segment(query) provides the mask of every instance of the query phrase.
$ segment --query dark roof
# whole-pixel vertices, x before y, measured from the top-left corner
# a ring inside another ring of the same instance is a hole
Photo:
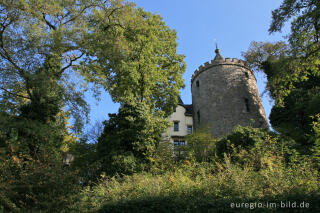
[[[190,105],[184,105],[184,106],[186,110],[185,115],[191,115],[192,117],[193,113],[193,108],[192,104],[188,104]]]
[[[180,105],[184,105],[184,104],[180,96],[178,96],[178,104]]]
[[[183,106],[186,110],[185,115],[187,115],[192,116],[193,114],[193,109],[192,104],[184,104],[180,96],[178,96],[178,105],[179,105]]]

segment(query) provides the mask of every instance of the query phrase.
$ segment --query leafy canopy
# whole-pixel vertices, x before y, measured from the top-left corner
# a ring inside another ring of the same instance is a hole
[[[268,79],[267,88],[271,96],[275,101],[275,105],[272,109],[270,116],[270,121],[274,129],[296,140],[303,145],[313,145],[312,141],[308,139],[312,134],[312,124],[316,115],[320,113],[319,109],[320,99],[319,93],[320,89],[320,44],[319,39],[320,33],[319,29],[320,25],[320,2],[312,0],[284,0],[280,7],[272,12],[273,17],[269,32],[273,33],[281,30],[286,22],[291,20],[291,33],[287,36],[288,42],[264,43],[252,42],[247,52],[243,54],[253,68],[263,70]]]
[[[102,83],[111,95],[113,101],[123,103],[135,102],[144,103],[155,109],[160,113],[164,111],[166,116],[172,113],[173,106],[177,104],[177,97],[179,94],[179,89],[184,86],[182,75],[185,70],[184,56],[177,53],[176,32],[165,25],[165,24],[160,16],[145,12],[141,8],[130,13],[129,21],[117,28],[111,28],[97,17],[96,22],[102,22],[101,27],[96,30],[94,34],[94,38],[90,44],[93,48],[94,52],[90,52],[91,56],[88,60],[89,66],[87,67],[93,74],[90,80],[97,83]],[[110,41],[115,41],[110,46]]]

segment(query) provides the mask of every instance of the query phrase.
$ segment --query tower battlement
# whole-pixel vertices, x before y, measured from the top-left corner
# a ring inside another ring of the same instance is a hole
[[[191,86],[193,81],[200,73],[201,73],[215,66],[226,65],[231,65],[238,66],[244,68],[252,73],[252,74],[254,77],[253,72],[249,66],[246,62],[240,59],[234,58],[226,58],[224,59],[222,58],[218,60],[215,59],[210,61],[211,62],[206,62],[202,65],[199,66],[198,69],[196,69],[191,79]]]

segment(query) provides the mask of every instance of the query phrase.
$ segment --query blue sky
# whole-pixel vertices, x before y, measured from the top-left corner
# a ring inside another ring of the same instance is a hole
[[[136,3],[137,7],[141,7],[146,11],[161,15],[166,24],[172,29],[177,30],[178,40],[178,53],[185,55],[185,61],[187,65],[187,69],[183,76],[185,80],[185,87],[181,92],[181,96],[186,105],[192,102],[191,97],[190,80],[193,73],[200,65],[214,58],[215,42],[216,41],[221,51],[221,55],[225,57],[236,58],[241,58],[241,52],[247,50],[251,41],[274,41],[283,40],[283,36],[289,33],[287,26],[280,35],[280,33],[269,35],[268,30],[271,20],[271,11],[279,7],[282,1],[278,0],[261,0],[257,1],[253,0],[132,0]],[[107,114],[117,112],[119,104],[113,104],[108,94],[103,94],[100,101],[91,101],[91,124],[107,119]],[[265,88],[265,79],[262,73],[256,73],[258,88],[261,95]],[[267,117],[269,115],[272,105],[271,101],[265,94],[262,98]]]

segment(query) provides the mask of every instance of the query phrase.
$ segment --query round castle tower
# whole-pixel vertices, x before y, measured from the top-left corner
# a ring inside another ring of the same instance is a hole
[[[218,47],[215,51],[216,55],[212,61],[200,66],[194,73],[191,80],[191,85],[193,112],[193,119],[194,127],[197,128],[201,126],[209,126],[212,135],[216,137],[221,137],[231,132],[236,125],[248,126],[249,125],[260,128],[268,128],[268,123],[257,87],[256,83],[256,79],[252,70],[241,60],[228,58],[224,59],[220,54]],[[252,124],[251,119],[255,122]]]

